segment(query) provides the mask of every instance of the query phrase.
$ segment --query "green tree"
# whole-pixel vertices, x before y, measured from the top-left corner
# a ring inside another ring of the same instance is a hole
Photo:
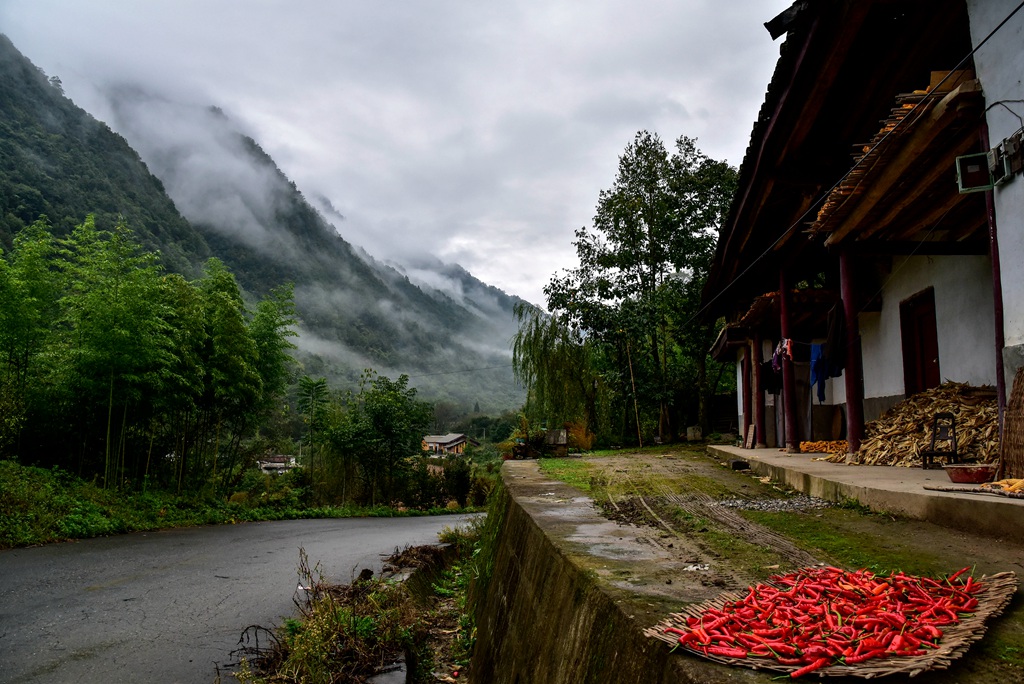
[[[396,381],[368,370],[363,375],[360,392],[351,405],[349,419],[352,430],[348,443],[359,447],[355,457],[363,480],[364,494],[374,506],[379,500],[392,501],[410,468],[408,458],[422,454],[422,438],[431,421],[432,405],[416,398],[417,390],[408,386],[408,376],[402,374]]]
[[[641,130],[619,159],[618,174],[611,188],[600,193],[592,230],[585,227],[577,231],[575,243],[580,264],[550,282],[545,291],[549,308],[560,324],[578,336],[602,347],[596,357],[608,365],[604,374],[621,398],[631,397],[638,431],[645,419],[651,420],[662,438],[671,435],[670,408],[679,389],[680,356],[692,362],[702,379],[690,391],[701,396],[702,407],[706,402],[706,347],[699,348],[705,336],[688,332],[697,311],[693,294],[700,292],[713,251],[717,230],[727,211],[736,183],[735,170],[700,153],[692,139],[680,136],[671,155],[657,135]]]
[[[325,378],[315,379],[305,375],[299,379],[298,409],[306,426],[306,434],[305,439],[308,450],[308,463],[314,492],[317,484],[316,469],[318,448],[327,435],[324,429],[327,420],[328,402],[328,386]]]
[[[162,367],[168,362],[167,331],[160,304],[160,270],[154,254],[141,252],[125,223],[119,223],[113,231],[97,231],[91,216],[64,241],[65,257],[63,265],[67,286],[60,301],[59,331],[63,338],[57,370],[64,383],[67,405],[88,414],[95,405],[105,406],[103,480],[106,486],[125,475],[129,412],[152,400],[159,388]]]
[[[44,218],[19,232],[14,241],[12,253],[4,255],[0,249],[0,455],[10,445],[15,443],[24,423],[37,382],[41,370],[39,360],[46,346],[51,322],[56,318],[60,293],[59,276],[54,269],[55,244]]]
[[[259,352],[247,326],[245,305],[233,274],[216,258],[207,261],[204,277],[198,285],[203,295],[207,342],[203,362],[205,369],[204,392],[201,407],[204,430],[202,443],[214,445],[212,452],[204,455],[202,467],[211,467],[214,474],[223,451],[230,472],[233,466],[242,440],[258,418],[263,388],[262,380],[258,370]]]
[[[296,348],[289,338],[298,336],[294,329],[296,321],[293,286],[285,285],[274,289],[258,303],[252,319],[249,324],[249,333],[256,347],[257,356],[256,370],[261,378],[264,408],[270,408],[273,402],[284,394],[294,362],[289,350]]]
[[[512,342],[513,364],[516,377],[529,391],[527,398],[526,411],[532,418],[555,426],[573,422],[582,422],[592,434],[599,431],[599,402],[605,393],[605,385],[593,339],[582,334],[581,330],[564,324],[558,315],[550,315],[527,303],[518,303],[515,310],[520,326]]]

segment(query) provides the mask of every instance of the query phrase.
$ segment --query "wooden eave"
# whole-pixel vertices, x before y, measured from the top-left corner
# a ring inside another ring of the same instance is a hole
[[[808,4],[812,17],[787,36],[740,171],[739,189],[722,230],[703,297],[710,317],[742,311],[756,294],[777,283],[779,271],[785,269],[792,283],[805,278],[828,257],[823,238],[806,232],[827,192],[852,166],[850,150],[857,144],[870,139],[891,108],[895,94],[909,92],[927,82],[931,70],[956,68],[971,46],[964,0],[838,0]]]
[[[958,193],[955,174],[955,157],[979,150],[980,144],[979,126],[984,107],[980,83],[971,78],[947,93],[917,93],[901,96],[892,114],[872,141],[865,145],[855,161],[854,171],[830,193],[811,228],[812,233],[826,236],[825,245],[830,247],[867,241],[911,245],[927,253],[937,253],[927,243],[943,244],[939,251],[950,253],[974,253],[984,244],[985,216],[983,202],[977,197]]]
[[[803,331],[814,331],[820,328],[829,312],[840,300],[839,292],[829,289],[799,289],[790,291],[790,325],[795,329]],[[745,329],[753,331],[771,332],[779,328],[780,306],[779,292],[769,292],[753,298],[749,310],[739,318],[736,324]]]
[[[749,338],[749,333],[745,327],[734,323],[731,323],[724,326],[720,331],[710,351],[710,355],[717,361],[722,362],[733,359],[731,355],[735,355],[735,350],[746,346]]]

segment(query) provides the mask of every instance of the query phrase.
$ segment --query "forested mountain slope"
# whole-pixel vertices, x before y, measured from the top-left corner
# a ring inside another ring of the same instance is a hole
[[[90,213],[95,215],[98,227],[113,227],[119,214],[125,217],[146,249],[161,250],[164,263],[169,268],[192,276],[199,273],[194,267],[212,254],[202,235],[179,214],[160,181],[150,173],[137,154],[122,137],[65,98],[58,82],[51,84],[43,73],[22,56],[4,35],[0,33],[0,247],[10,250],[14,233],[46,214],[59,235],[66,235]]]
[[[255,298],[286,282],[294,283],[300,336],[296,341],[306,374],[327,376],[339,388],[355,382],[364,367],[389,375],[408,374],[426,397],[442,398],[488,410],[511,408],[522,400],[509,369],[508,340],[514,328],[512,309],[515,299],[478,281],[462,269],[424,257],[424,263],[404,272],[374,260],[344,239],[252,138],[239,131],[221,111],[161,100],[135,86],[109,91],[113,125],[125,138],[75,105],[4,37],[0,34],[0,247],[10,249],[14,233],[46,213],[58,234],[64,234],[92,213],[99,228],[109,227],[122,215],[145,248],[159,250],[165,267],[194,278],[208,256],[217,256],[233,271],[244,290]]]

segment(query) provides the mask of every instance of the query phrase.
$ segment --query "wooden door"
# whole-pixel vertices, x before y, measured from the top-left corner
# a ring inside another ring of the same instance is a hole
[[[937,386],[941,383],[937,332],[934,288],[928,288],[900,303],[900,313],[905,389],[906,397]]]

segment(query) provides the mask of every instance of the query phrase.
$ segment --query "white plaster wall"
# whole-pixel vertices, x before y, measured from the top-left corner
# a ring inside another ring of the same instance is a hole
[[[737,350],[736,359],[736,384],[737,390],[736,394],[737,400],[737,412],[738,420],[737,424],[741,431],[744,424],[743,399],[744,392],[750,392],[749,388],[745,385],[742,371],[743,359],[745,355],[745,349],[742,348]]]
[[[845,405],[846,401],[845,394],[845,371],[838,376],[828,379],[826,383],[825,405]],[[817,404],[816,386],[813,390],[815,394],[815,403]]]
[[[885,397],[904,394],[901,332],[899,307],[901,301],[930,286],[935,290],[936,316],[939,350],[939,364],[942,381],[950,380],[978,385],[995,383],[994,317],[990,260],[982,256],[938,256],[934,257],[907,257],[894,259],[892,271],[882,293],[882,312],[861,314],[859,318],[864,366],[865,398]]]
[[[1024,115],[1024,87],[1024,8],[988,39],[974,55],[975,66],[985,95],[990,142],[994,145],[1021,128]],[[999,246],[1004,307],[1005,346],[1024,345],[1024,268],[1021,262],[1024,255],[1024,176],[1017,174],[1014,179],[996,188],[994,194]],[[1019,0],[968,0],[972,44],[978,46],[1019,4]],[[1005,106],[996,103],[1003,101]]]

